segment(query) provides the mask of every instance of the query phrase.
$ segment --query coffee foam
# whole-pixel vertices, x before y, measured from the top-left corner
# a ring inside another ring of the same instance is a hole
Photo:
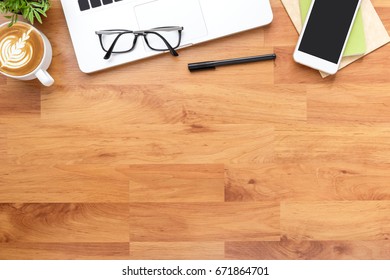
[[[0,71],[1,71],[7,74],[19,76],[25,75],[33,71],[39,64],[42,58],[37,56],[42,56],[43,50],[43,44],[37,44],[37,38],[40,42],[41,39],[34,29],[30,26],[19,24],[16,24],[8,29],[2,29],[0,36]]]

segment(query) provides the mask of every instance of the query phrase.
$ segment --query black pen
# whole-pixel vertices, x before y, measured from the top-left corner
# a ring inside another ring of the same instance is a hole
[[[276,54],[269,54],[265,55],[239,58],[230,59],[214,61],[209,61],[193,63],[188,64],[188,69],[191,71],[203,70],[210,69],[214,69],[219,66],[233,65],[238,64],[254,62],[270,60],[272,60],[276,59]]]

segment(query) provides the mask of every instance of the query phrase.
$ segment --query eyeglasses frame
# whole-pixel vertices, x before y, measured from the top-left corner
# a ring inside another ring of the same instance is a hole
[[[181,43],[182,32],[185,28],[178,26],[166,26],[164,27],[158,27],[146,30],[132,31],[133,30],[119,29],[102,30],[94,32],[99,36],[99,40],[102,48],[106,53],[103,59],[109,59],[113,53],[124,53],[131,52],[136,46],[137,41],[138,37],[142,36],[149,48],[155,51],[165,51],[169,50],[170,53],[174,56],[179,56],[175,49],[179,47]],[[120,37],[125,34],[129,34],[130,33],[134,34],[134,38],[132,47],[128,50],[124,51],[114,51],[115,46]],[[178,44],[174,47],[160,34],[157,32],[161,31],[178,31],[179,37]],[[161,38],[167,47],[167,49],[158,49],[151,47],[147,38],[147,34],[153,34]],[[105,49],[102,38],[105,34],[109,35],[114,34],[118,34],[118,36],[116,37],[108,50]]]

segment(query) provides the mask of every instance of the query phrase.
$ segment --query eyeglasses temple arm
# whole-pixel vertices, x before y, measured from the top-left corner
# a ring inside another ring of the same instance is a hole
[[[180,31],[184,29],[183,27],[177,26],[171,26],[167,27],[159,27],[153,28],[149,30],[145,30],[148,31]]]
[[[151,33],[155,34],[161,38],[168,48],[170,52],[173,56],[179,56],[179,55],[169,43],[164,37],[157,33],[153,32]]]
[[[108,60],[111,56],[115,46],[118,40],[122,34],[119,34],[115,39],[110,47],[106,53],[106,55],[104,57],[105,60]]]

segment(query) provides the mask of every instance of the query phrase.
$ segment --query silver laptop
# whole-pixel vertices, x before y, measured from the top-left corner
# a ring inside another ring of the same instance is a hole
[[[136,45],[132,51],[123,53],[112,54],[109,59],[104,59],[107,52],[102,47],[96,31],[105,30],[130,30],[135,31],[152,29],[157,27],[174,26],[183,27],[179,49],[207,41],[269,24],[274,19],[269,0],[61,0],[79,66],[82,72],[89,73],[157,55],[163,51],[152,49],[153,41],[148,44],[143,38],[139,38]],[[115,46],[126,48],[126,41],[122,39],[124,46]]]

